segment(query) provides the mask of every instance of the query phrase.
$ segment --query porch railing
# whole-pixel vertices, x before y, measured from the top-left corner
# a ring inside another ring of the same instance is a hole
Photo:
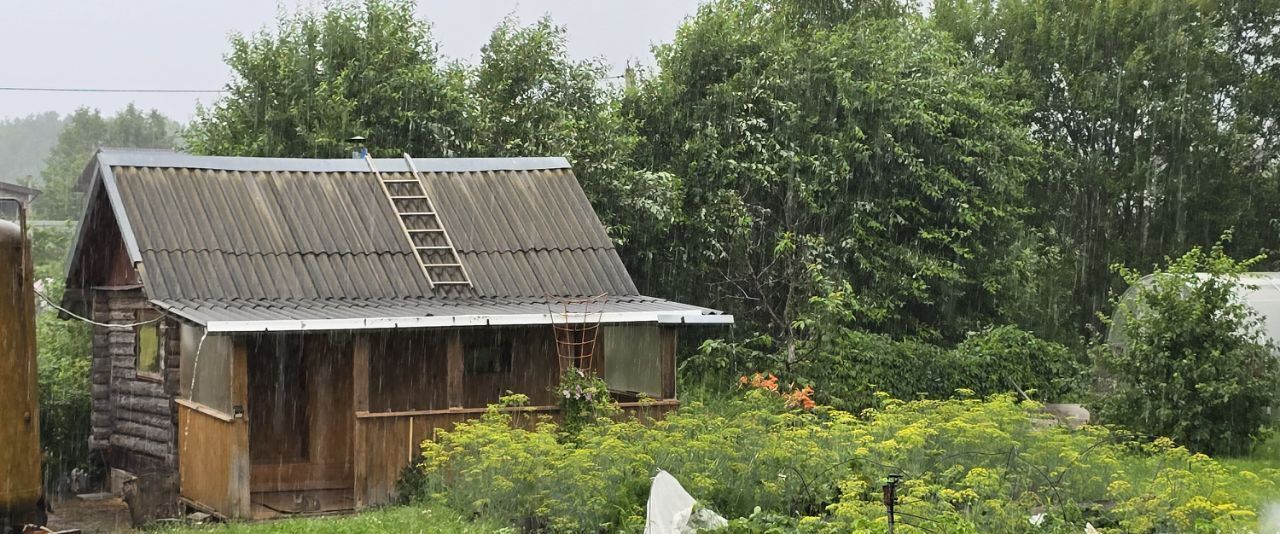
[[[452,408],[454,409],[392,412],[357,412],[355,428],[355,489],[356,507],[387,503],[394,497],[394,486],[403,469],[418,457],[422,440],[433,438],[439,430],[451,430],[457,423],[477,418],[486,412],[488,408]],[[619,403],[625,417],[632,417],[644,420],[655,420],[678,408],[680,403],[674,399],[656,401]],[[557,422],[561,416],[556,406],[502,407],[501,411],[513,414],[512,424],[530,429],[546,416]]]

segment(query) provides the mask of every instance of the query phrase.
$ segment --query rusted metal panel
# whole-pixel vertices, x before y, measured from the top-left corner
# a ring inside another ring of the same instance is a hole
[[[0,427],[5,429],[5,443],[0,446],[0,506],[0,526],[13,520],[17,524],[39,520],[37,502],[42,498],[40,433],[35,326],[35,301],[30,243],[25,234],[25,212],[13,199],[6,199],[1,205],[13,205],[17,215],[17,223],[0,220]]]

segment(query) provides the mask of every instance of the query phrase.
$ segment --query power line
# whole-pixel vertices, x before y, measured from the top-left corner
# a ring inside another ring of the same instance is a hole
[[[106,88],[73,88],[51,87],[0,87],[0,91],[17,92],[59,92],[82,93],[222,93],[227,91],[224,89],[190,89],[172,88],[150,89]]]
[[[95,326],[110,328],[117,328],[126,329],[158,322],[165,317],[162,316],[153,319],[139,322],[123,324],[98,322],[76,314],[62,307],[51,299],[39,291],[34,291],[44,302],[53,308],[68,315],[73,318]]]

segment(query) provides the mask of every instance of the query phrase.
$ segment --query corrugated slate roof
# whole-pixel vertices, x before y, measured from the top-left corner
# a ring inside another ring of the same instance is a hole
[[[416,263],[411,247],[375,175],[361,160],[201,157],[167,151],[101,151],[85,174],[86,180],[102,179],[132,260],[142,263],[146,290],[153,300],[191,318],[271,316],[299,319],[337,317],[374,309],[381,313],[433,314],[467,307],[467,313],[518,303],[526,313],[539,305],[545,314],[546,297],[580,297],[608,293],[613,307],[642,303],[652,309],[703,310],[640,295],[564,158],[414,159],[425,187],[475,286],[438,286],[433,290]],[[404,160],[387,159],[374,162],[387,180],[414,178]]]

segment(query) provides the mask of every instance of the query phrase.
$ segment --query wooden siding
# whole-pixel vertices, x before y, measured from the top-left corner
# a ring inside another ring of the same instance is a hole
[[[245,423],[207,407],[186,401],[178,401],[179,427],[182,433],[182,461],[179,468],[180,490],[182,497],[197,507],[227,517],[247,517],[249,508],[249,492],[248,477],[242,466],[247,460],[247,429]]]
[[[433,410],[389,413],[356,413],[357,434],[364,443],[357,443],[355,487],[356,501],[360,507],[384,504],[393,501],[395,483],[406,466],[415,461],[420,453],[419,445],[422,441],[435,438],[438,431],[451,431],[457,423],[480,417],[487,409],[476,408]],[[678,400],[622,403],[623,417],[635,417],[645,421],[656,420],[679,407]],[[551,406],[534,406],[502,409],[513,415],[512,426],[531,428],[545,416],[557,421],[559,417],[558,408]]]
[[[325,489],[350,489],[352,485],[351,457],[353,417],[352,396],[352,337],[344,334],[272,334],[260,336],[252,343],[248,366],[249,380],[250,455],[252,463],[251,487],[253,492]]]
[[[172,401],[179,387],[179,340],[177,323],[167,318],[160,323],[163,373],[159,379],[138,375],[136,365],[136,334],[133,329],[94,327],[91,366],[91,388],[92,402],[90,443],[93,448],[107,450],[111,466],[137,472],[173,471],[177,465],[175,450],[176,406]],[[125,324],[138,322],[139,312],[154,309],[138,287],[122,288],[95,288],[92,300],[93,319],[105,323]]]

